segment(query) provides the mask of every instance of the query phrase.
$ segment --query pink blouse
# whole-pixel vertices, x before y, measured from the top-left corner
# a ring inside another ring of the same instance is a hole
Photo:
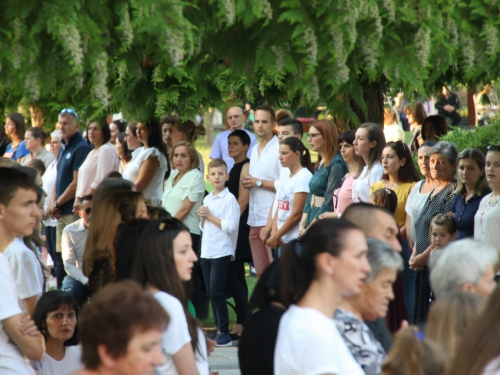
[[[351,176],[346,175],[340,187],[334,191],[333,196],[334,212],[339,213],[343,213],[347,208],[347,207],[353,203],[352,194],[352,190],[353,182],[356,180]]]

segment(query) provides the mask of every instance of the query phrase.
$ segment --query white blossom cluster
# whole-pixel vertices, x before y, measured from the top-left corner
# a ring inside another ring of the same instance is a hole
[[[161,67],[158,65],[156,65],[152,73],[152,82],[162,82],[163,80]]]
[[[153,3],[151,3],[150,8],[150,14],[152,14],[156,12],[156,5]]]
[[[166,37],[168,45],[168,51],[172,65],[176,67],[180,66],[184,58],[184,36],[182,31],[174,31],[170,28],[166,28]]]
[[[383,37],[382,36],[383,30],[382,22],[378,6],[375,2],[369,6],[369,11],[371,16],[374,20],[375,27],[375,31],[379,38]]]
[[[359,15],[358,9],[348,0],[346,3],[346,10],[344,13],[343,23],[344,23],[348,38],[351,46],[354,46],[356,42],[358,34],[357,33],[356,23],[358,19]]]
[[[258,89],[262,96],[263,94],[264,96],[267,86],[268,86],[266,81],[264,77],[263,75],[259,81],[259,84]]]
[[[126,75],[128,72],[127,63],[126,65],[125,61],[121,61],[116,65],[116,69],[118,77],[118,81],[121,82],[125,79]]]
[[[234,0],[222,0],[224,8],[228,26],[232,26],[234,24],[235,18],[235,5]]]
[[[336,63],[337,70],[334,79],[339,85],[346,83],[349,79],[349,73],[350,71],[346,64],[347,57],[345,53],[342,33],[336,32],[333,28],[330,33],[333,41],[332,51],[335,59]]]
[[[109,103],[109,98],[107,86],[108,73],[107,68],[107,55],[104,51],[97,56],[95,64],[95,71],[94,78],[93,93],[95,97],[99,100],[103,108],[108,107]]]
[[[397,63],[394,69],[394,79],[399,79],[400,77],[399,63],[398,65]]]
[[[474,67],[475,54],[474,43],[472,39],[469,35],[464,35],[461,39],[462,53],[463,57],[464,65],[466,69],[470,69]]]
[[[375,70],[378,61],[379,55],[377,45],[377,41],[372,37],[361,37],[360,40],[361,52],[364,56],[365,64],[367,69],[371,71]]]
[[[490,24],[488,22],[484,27],[484,36],[486,39],[486,51],[485,51],[488,56],[493,56],[495,53],[498,43],[498,30]]]
[[[125,42],[128,47],[130,47],[133,41],[134,37],[133,29],[132,28],[130,18],[129,9],[128,4],[126,4],[123,16],[122,24],[123,30],[123,35]]]
[[[447,29],[450,36],[450,41],[451,45],[455,47],[458,46],[458,34],[457,27],[455,21],[451,18],[449,18],[447,22]]]
[[[395,5],[393,0],[383,0],[382,3],[383,6],[387,12],[388,16],[388,19],[391,21],[395,21]]]
[[[282,72],[284,68],[284,63],[285,55],[283,49],[274,45],[270,47],[271,52],[273,53],[275,57],[276,71],[278,72]]]
[[[317,40],[314,32],[312,28],[308,27],[304,32],[304,36],[303,36],[305,47],[306,45],[306,51],[308,55],[308,57],[311,63],[312,66],[316,65],[317,59],[318,48],[317,45]]]
[[[80,34],[78,30],[75,25],[69,24],[61,24],[59,31],[60,35],[63,40],[62,46],[70,52],[73,62],[76,67],[80,67],[82,64],[84,55],[81,45],[81,39]]]
[[[11,50],[13,57],[13,65],[14,69],[19,69],[21,65],[21,60],[23,52],[23,49],[18,39],[12,47]]]
[[[313,102],[315,102],[319,101],[320,97],[320,91],[318,83],[318,80],[316,75],[315,74],[312,78],[312,87],[310,93],[311,91],[311,98]]]
[[[428,62],[431,49],[431,31],[429,28],[422,26],[418,31],[415,36],[415,45],[416,55],[417,59],[422,67],[426,66]]]
[[[77,90],[80,90],[83,86],[84,81],[82,73],[79,73],[75,78],[75,85]]]
[[[263,12],[269,20],[271,20],[273,15],[273,10],[271,5],[269,1],[267,0],[261,0],[260,3],[261,1],[262,10]]]
[[[33,102],[37,101],[40,97],[40,87],[38,81],[37,76],[34,72],[30,71],[25,77],[24,86],[25,91],[30,99],[32,103]]]
[[[21,20],[17,17],[16,17],[13,22],[13,31],[14,39],[16,40],[20,40],[22,31],[22,25]]]

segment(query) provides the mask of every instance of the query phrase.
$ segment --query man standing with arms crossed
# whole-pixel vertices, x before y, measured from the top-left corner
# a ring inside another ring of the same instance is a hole
[[[64,278],[66,274],[63,263],[61,254],[62,250],[61,244],[63,228],[79,218],[73,211],[78,178],[78,170],[85,160],[91,149],[86,140],[80,135],[78,127],[78,115],[74,110],[64,108],[59,115],[59,123],[62,140],[62,148],[59,154],[57,168],[56,191],[56,199],[52,207],[49,208],[47,213],[52,217],[59,219],[57,225],[56,242],[55,265],[57,284],[57,288],[60,289]]]
[[[250,146],[247,152],[247,157],[250,158],[252,149],[257,142],[255,136],[250,132],[242,128],[245,120],[245,116],[241,108],[235,106],[228,109],[227,114],[227,123],[229,127],[229,130],[224,131],[217,135],[214,141],[210,155],[210,159],[223,159],[228,167],[228,174],[234,165],[234,160],[229,156],[228,149],[228,136],[235,130],[242,129],[249,135],[251,142]]]
[[[272,260],[272,256],[271,249],[264,245],[260,237],[261,230],[265,227],[270,209],[274,201],[275,193],[275,187],[274,182],[279,179],[281,167],[279,160],[279,145],[277,137],[272,133],[275,126],[275,113],[272,107],[264,105],[256,108],[255,115],[254,129],[259,138],[259,143],[252,149],[249,169],[250,175],[242,177],[242,183],[245,188],[250,190],[249,211],[248,225],[250,226],[250,231],[249,240],[257,276],[259,277]]]

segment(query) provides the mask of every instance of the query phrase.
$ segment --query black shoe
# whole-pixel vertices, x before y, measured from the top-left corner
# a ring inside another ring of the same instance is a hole
[[[242,335],[240,335],[236,333],[234,334],[229,334],[230,337],[232,341],[239,341],[239,340],[241,336]]]

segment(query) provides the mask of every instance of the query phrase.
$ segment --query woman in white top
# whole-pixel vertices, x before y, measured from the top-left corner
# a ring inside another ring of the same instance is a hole
[[[137,191],[142,192],[145,200],[150,202],[153,206],[159,206],[161,202],[163,179],[168,168],[167,159],[167,153],[161,138],[161,131],[158,123],[154,121],[146,123],[137,123],[137,139],[142,142],[144,146],[137,149],[132,153],[132,159],[123,173],[123,178],[128,180],[134,183]]]
[[[405,141],[405,133],[398,120],[399,117],[395,109],[389,106],[384,106],[384,125],[383,130],[386,142]]]
[[[367,274],[371,269],[367,259],[368,246],[363,232],[353,224],[342,219],[325,219],[317,222],[301,237],[285,245],[281,260],[281,275],[280,296],[288,309],[281,318],[274,355],[274,371],[275,375],[314,374],[350,374],[363,375],[363,371],[351,354],[333,321],[333,317],[344,296],[354,296],[360,293]]]
[[[170,316],[170,323],[164,334],[160,345],[166,358],[165,363],[157,368],[157,374],[198,374],[208,375],[206,340],[194,317],[188,311],[188,296],[186,292],[186,285],[191,281],[194,264],[198,259],[192,248],[191,238],[187,229],[179,220],[171,219],[148,222],[134,223],[121,227],[116,242],[116,250],[126,252],[134,258],[134,262],[120,262],[121,265],[131,264],[132,268],[128,272],[130,276],[150,292],[159,302]],[[120,270],[117,263],[117,274],[126,275],[128,270]]]
[[[368,203],[370,200],[370,188],[373,183],[378,182],[382,179],[383,172],[383,168],[380,162],[381,155],[386,143],[383,131],[379,125],[371,123],[365,123],[359,127],[356,131],[355,139],[353,143],[356,155],[360,156],[364,161],[365,165],[361,173],[353,183],[352,190],[353,202],[364,202]]]
[[[87,127],[87,135],[90,142],[94,148],[88,155],[78,172],[78,178],[75,202],[74,208],[75,212],[79,209],[79,203],[82,196],[94,194],[97,187],[107,174],[112,171],[118,171],[119,167],[119,159],[114,147],[109,142],[111,137],[109,124],[103,119],[92,123]]]
[[[278,204],[275,212],[273,216],[272,230],[271,235],[267,241],[267,245],[272,248],[277,249],[284,244],[298,237],[299,226],[309,190],[309,182],[313,176],[309,169],[312,169],[310,154],[300,139],[294,137],[290,137],[283,140],[279,147],[280,151],[279,159],[283,168],[289,168],[290,174],[282,173],[276,187]]]
[[[485,165],[486,178],[492,191],[481,200],[478,210],[475,215],[474,226],[474,238],[490,244],[500,251],[500,163],[500,146],[495,145],[493,146],[488,146],[488,151],[486,155],[486,167]]]
[[[79,310],[77,301],[68,293],[60,290],[52,290],[42,295],[37,304],[33,315],[33,319],[38,328],[42,333],[45,339],[46,352],[40,361],[31,361],[32,365],[38,375],[69,374],[82,368],[79,351],[74,345],[78,344],[77,323]]]

